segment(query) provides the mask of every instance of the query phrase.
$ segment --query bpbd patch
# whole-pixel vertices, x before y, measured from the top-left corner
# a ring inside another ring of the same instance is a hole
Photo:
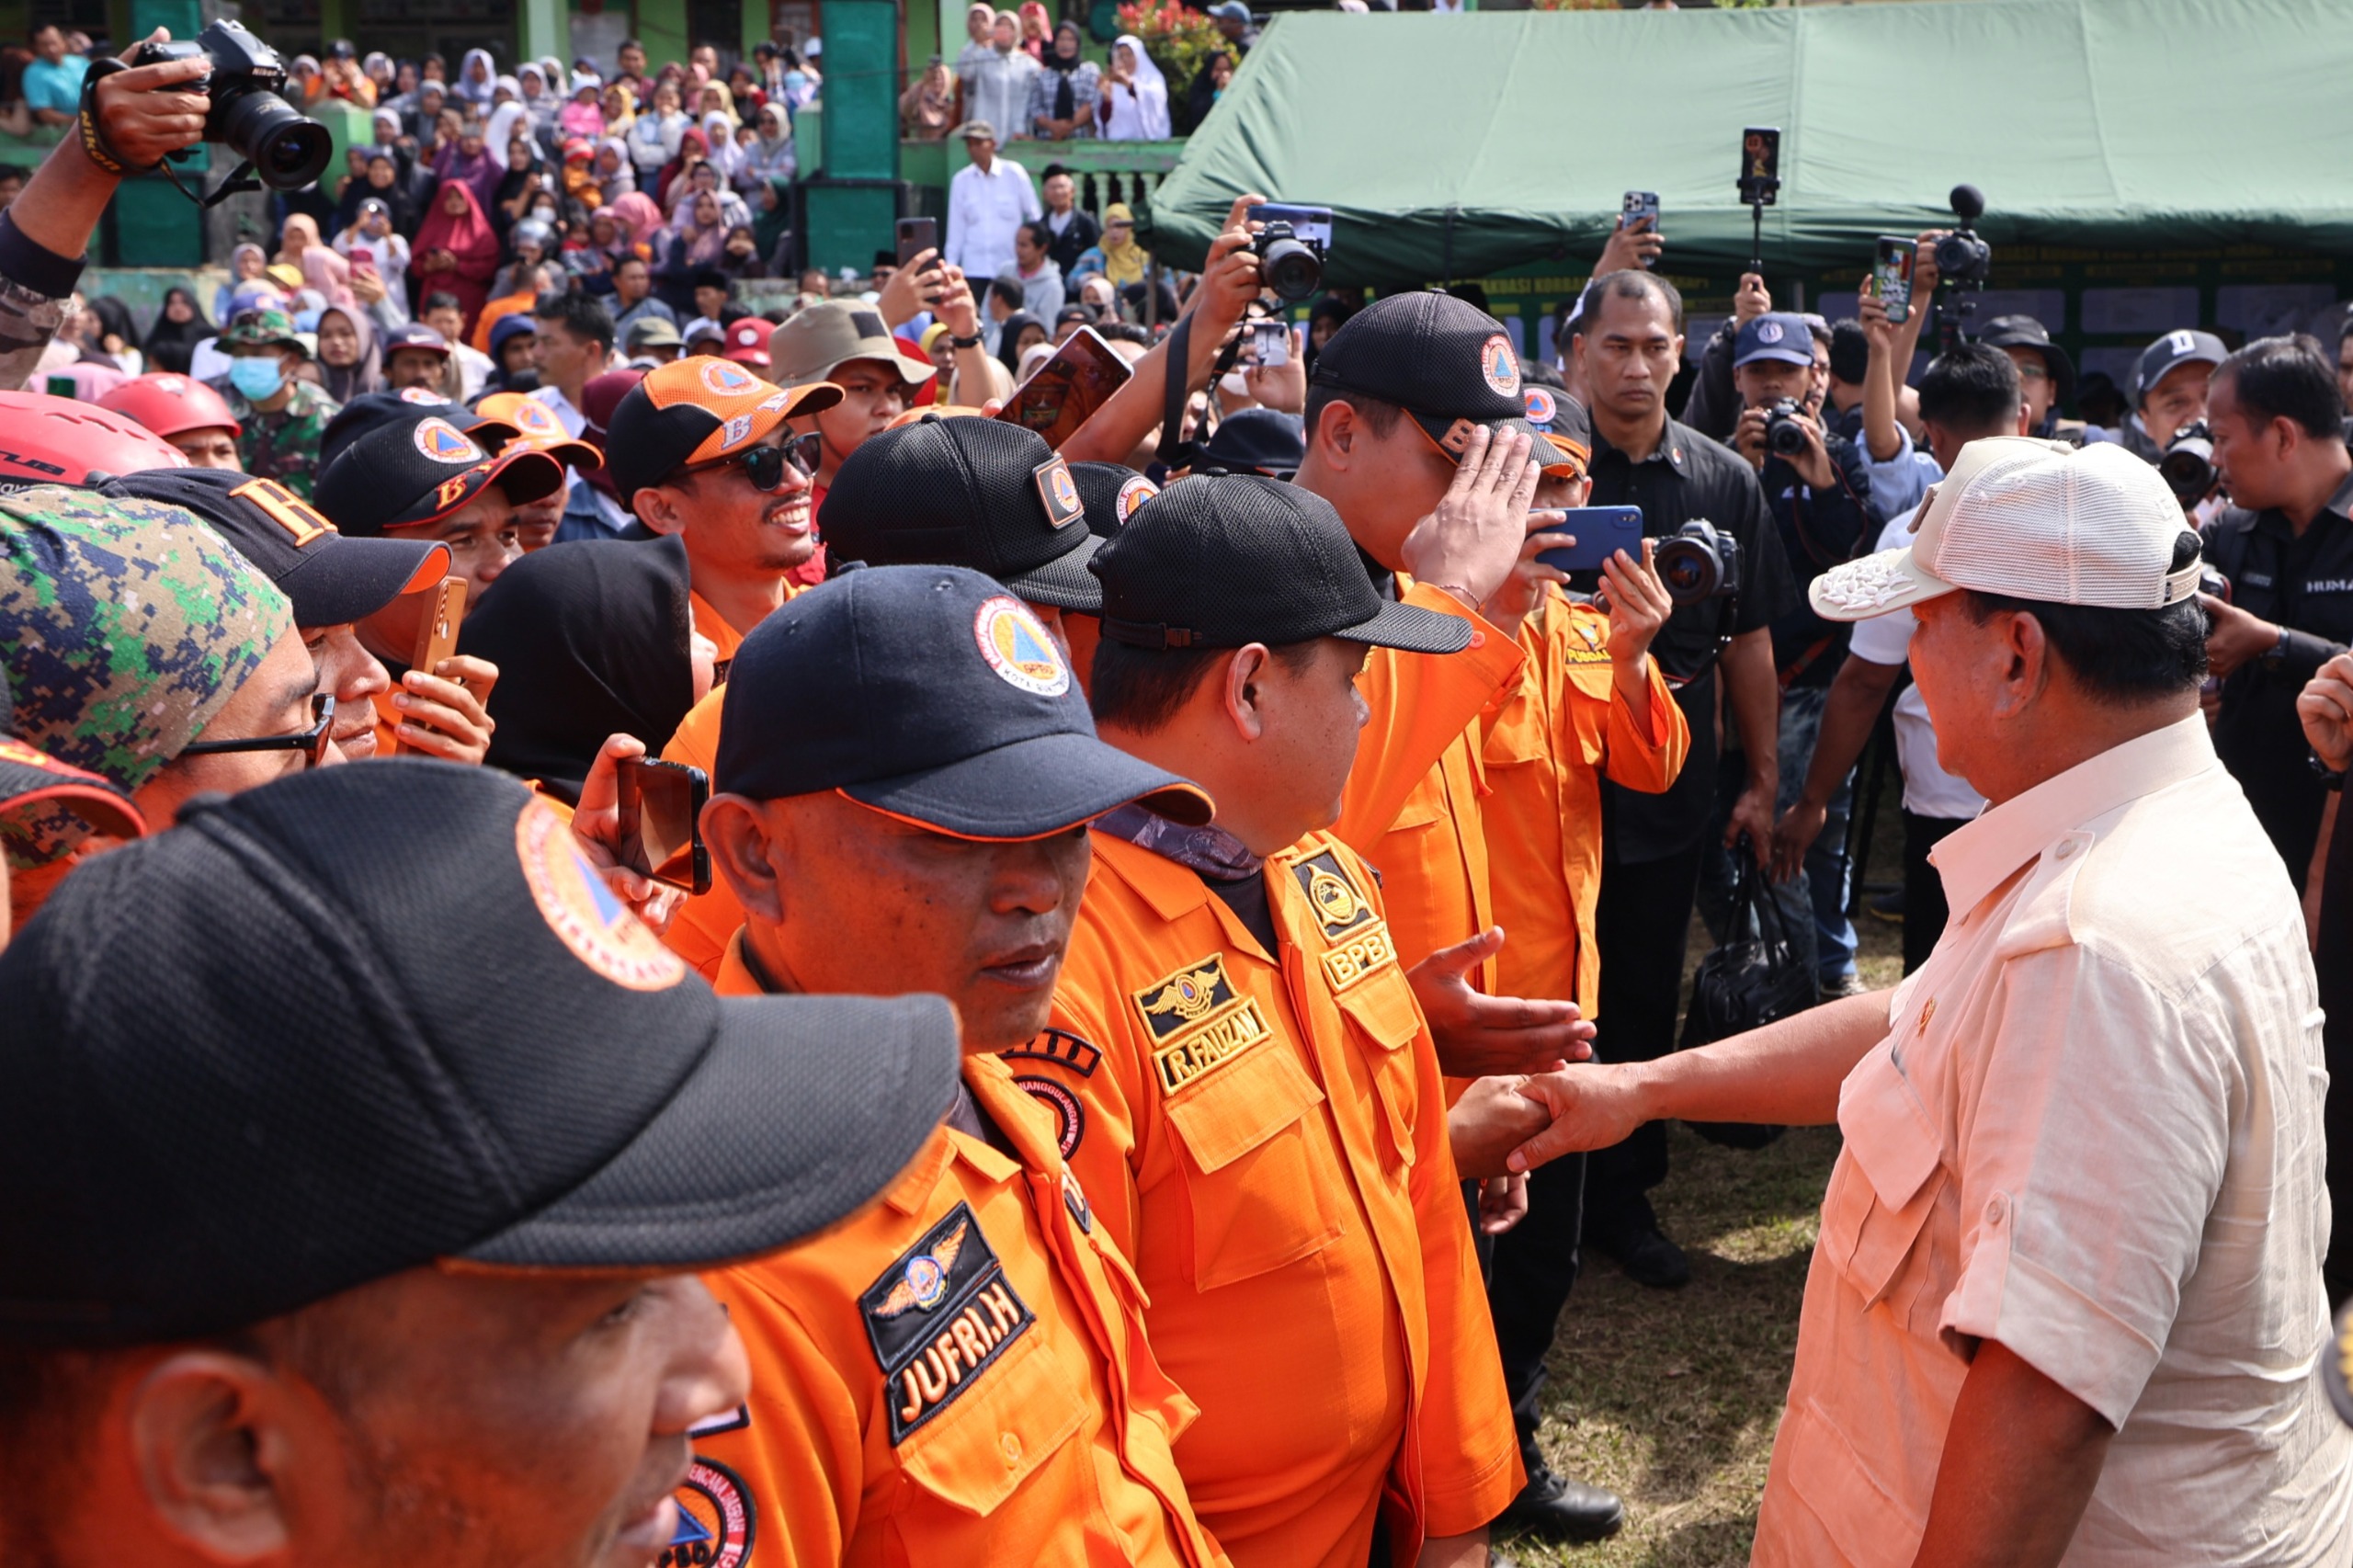
[[[871,1346],[891,1389],[885,1402],[890,1414],[891,1439],[895,1447],[960,1397],[1011,1342],[1027,1331],[1036,1318],[1014,1290],[968,1205],[961,1202],[892,1265],[860,1297],[861,1312]]]
[[[1327,941],[1339,939],[1345,933],[1374,922],[1373,905],[1365,898],[1335,854],[1327,849],[1292,866],[1292,873],[1315,913],[1321,930]]]
[[[756,1540],[756,1507],[747,1488],[733,1471],[699,1455],[693,1459],[686,1479],[674,1494],[678,1508],[678,1524],[669,1545],[655,1558],[655,1568],[739,1568],[749,1561]]]

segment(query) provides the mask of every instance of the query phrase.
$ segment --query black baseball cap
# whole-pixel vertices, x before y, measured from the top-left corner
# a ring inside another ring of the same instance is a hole
[[[2014,347],[2032,349],[2040,355],[2055,384],[2057,399],[2063,403],[2072,403],[2076,379],[2075,366],[2064,349],[2052,341],[2044,324],[2029,315],[2005,315],[1988,321],[1979,341],[1988,347],[2006,349]]]
[[[1267,408],[1246,408],[1227,415],[1200,450],[1198,471],[1256,474],[1288,480],[1297,472],[1305,458],[1304,423],[1300,416]]]
[[[110,481],[101,491],[108,496],[142,499],[179,506],[205,521],[288,596],[298,627],[315,628],[348,624],[373,614],[404,595],[437,586],[451,571],[451,552],[439,541],[346,536],[320,511],[279,485],[228,471],[193,468],[146,471]]]
[[[1003,420],[967,416],[927,416],[870,437],[842,463],[825,499],[821,523],[830,559],[881,565],[956,565],[983,573],[1026,600],[1090,613],[1099,611],[1102,591],[1085,565],[1100,540],[1091,531],[1071,467],[1035,432]]]
[[[1119,463],[1084,460],[1068,465],[1082,503],[1088,530],[1101,540],[1112,537],[1122,528],[1137,507],[1159,493],[1159,486],[1144,474]]]
[[[513,445],[494,456],[446,418],[428,414],[407,421],[389,421],[352,442],[321,475],[315,488],[315,504],[346,532],[368,538],[389,528],[431,524],[460,509],[489,486],[500,486],[510,502],[520,505],[552,495],[565,485],[563,464],[541,449]]]
[[[93,830],[122,838],[137,838],[145,833],[144,818],[128,792],[105,777],[62,762],[13,737],[13,702],[6,670],[0,670],[0,817],[19,808],[52,804],[70,810]]]
[[[987,841],[1022,841],[1065,830],[1132,801],[1190,826],[1208,823],[1212,805],[1198,787],[1101,742],[1063,648],[1006,585],[967,568],[926,564],[852,570],[786,602],[744,640],[729,670],[712,787],[762,801],[835,790],[855,801],[949,835]]]
[[[383,358],[388,361],[394,351],[406,348],[430,351],[447,358],[452,353],[448,340],[438,329],[420,322],[411,322],[392,329],[386,334],[381,346]],[[530,318],[525,317],[528,327]]]
[[[1541,436],[1525,419],[1519,361],[1503,324],[1472,304],[1441,292],[1421,291],[1388,296],[1360,310],[1343,323],[1318,356],[1311,381],[1344,393],[1354,392],[1403,407],[1447,456],[1460,462],[1473,426],[1518,430],[1539,443]]]
[[[2165,376],[2182,364],[2197,362],[2218,366],[2228,358],[2228,349],[2217,335],[2196,329],[2177,329],[2158,337],[2144,350],[2138,362],[2134,392],[2136,408]]]
[[[493,452],[520,433],[511,422],[482,415],[421,387],[361,394],[345,404],[329,421],[321,436],[318,472],[322,476],[357,438],[388,424],[411,422],[426,415],[442,417]]]
[[[1420,653],[1452,653],[1470,646],[1474,629],[1469,620],[1386,600],[1377,592],[1339,514],[1327,499],[1294,485],[1259,476],[1213,475],[1184,478],[1166,487],[1096,554],[1090,568],[1104,585],[1102,634],[1106,639],[1148,649],[1298,644],[1327,636]]]
[[[0,960],[0,1338],[89,1345],[149,1343],[222,1333],[441,1258],[526,1270],[688,1269],[765,1254],[846,1217],[885,1187],[924,1143],[951,1100],[960,1049],[953,1010],[938,996],[719,998],[608,892],[556,811],[494,770],[404,759],[307,772],[247,792],[183,805],[176,829],[81,866]]]

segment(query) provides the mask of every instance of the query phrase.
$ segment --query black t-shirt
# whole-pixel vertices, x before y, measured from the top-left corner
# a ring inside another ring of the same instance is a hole
[[[1737,453],[1671,419],[1655,451],[1638,458],[1628,455],[1595,431],[1590,506],[1633,505],[1642,508],[1646,537],[1667,538],[1689,521],[1705,519],[1734,540],[1740,553],[1742,590],[1732,616],[1722,597],[1677,608],[1650,649],[1670,679],[1707,671],[1676,693],[1692,733],[1688,757],[1676,784],[1661,795],[1643,794],[1603,783],[1605,857],[1610,863],[1637,863],[1665,858],[1689,847],[1703,831],[1712,809],[1717,759],[1715,655],[1720,631],[1742,633],[1767,627],[1797,604],[1789,567],[1755,471]]]
[[[2286,517],[2272,509],[2256,515],[2235,508],[2225,510],[2207,530],[2208,559],[2233,585],[2233,605],[2289,630],[2288,649],[2276,665],[2254,659],[2223,681],[2214,738],[2218,753],[2243,790],[2301,889],[2316,844],[2325,792],[2308,765],[2309,749],[2294,708],[2297,697],[2324,662],[2353,642],[2353,475],[2349,477],[2299,539]]]
[[[1870,512],[1870,475],[1859,442],[1860,411],[1844,416],[1830,414],[1824,442],[1839,483],[1824,492],[1806,484],[1783,458],[1768,456],[1760,478],[1793,579],[1795,604],[1771,625],[1775,661],[1786,687],[1826,687],[1844,661],[1851,627],[1815,616],[1806,595],[1813,580],[1826,571],[1871,550],[1881,528]]]

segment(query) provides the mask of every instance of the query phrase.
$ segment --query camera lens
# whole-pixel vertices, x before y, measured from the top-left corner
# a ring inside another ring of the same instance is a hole
[[[1699,603],[1714,594],[1719,574],[1719,564],[1712,551],[1701,541],[1685,537],[1662,540],[1654,551],[1654,565],[1673,601],[1679,605]]]
[[[1805,434],[1793,419],[1784,415],[1772,419],[1768,427],[1768,443],[1771,451],[1781,456],[1794,456],[1803,451],[1807,445]]]
[[[250,161],[262,182],[273,188],[290,191],[313,182],[325,170],[333,153],[332,137],[324,126],[300,114],[280,98],[266,91],[255,90],[238,95],[218,111],[219,140],[238,155]]]
[[[1295,239],[1278,239],[1267,246],[1262,260],[1262,275],[1267,286],[1281,299],[1301,302],[1313,297],[1321,287],[1323,275],[1322,264],[1312,249]]]

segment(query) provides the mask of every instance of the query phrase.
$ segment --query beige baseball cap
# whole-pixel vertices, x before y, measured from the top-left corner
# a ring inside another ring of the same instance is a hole
[[[1876,618],[1961,588],[2041,602],[2123,608],[2159,608],[2188,599],[2199,587],[2200,564],[2172,570],[2177,542],[2189,529],[2178,502],[2155,468],[2115,443],[2075,447],[2032,437],[1995,437],[1972,441],[1961,449],[1951,472],[1933,487],[1915,517],[1913,545],[1842,564],[1818,576],[1809,591],[1813,608],[1826,620],[1849,621]]]

